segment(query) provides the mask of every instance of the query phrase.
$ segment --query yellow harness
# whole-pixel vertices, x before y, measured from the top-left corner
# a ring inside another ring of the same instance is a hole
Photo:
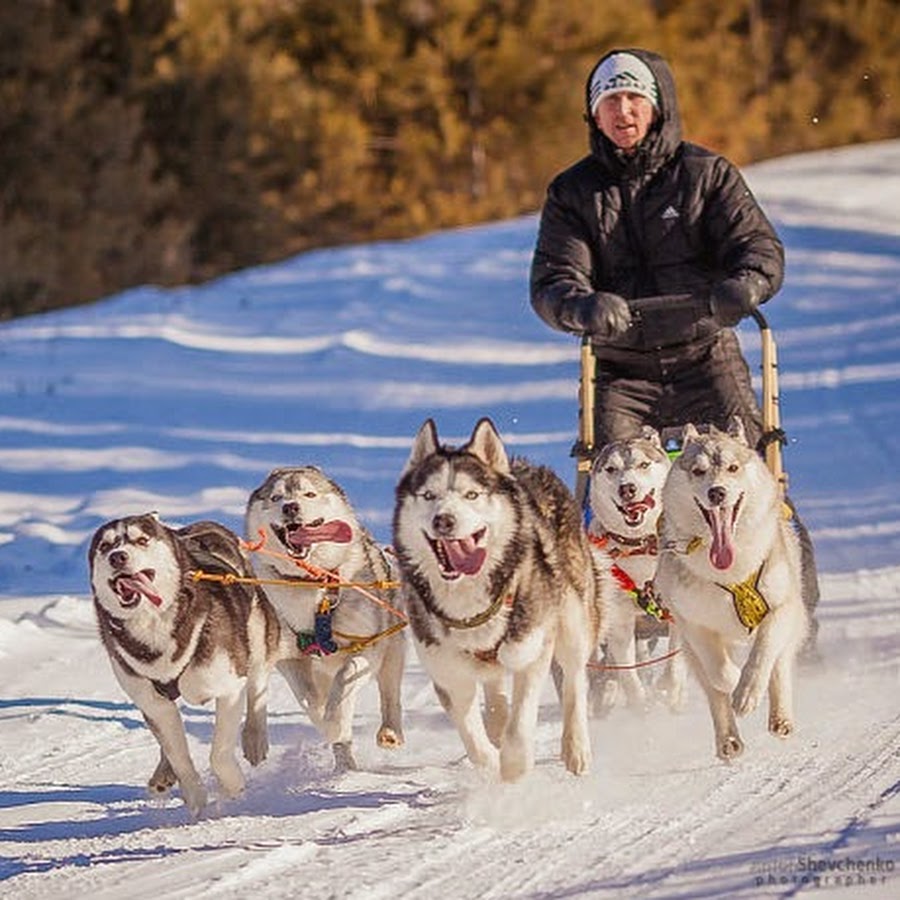
[[[747,577],[744,581],[728,584],[716,584],[731,595],[736,615],[742,624],[747,628],[750,633],[759,625],[770,610],[769,605],[759,589],[759,584],[763,567],[762,564],[759,569]]]

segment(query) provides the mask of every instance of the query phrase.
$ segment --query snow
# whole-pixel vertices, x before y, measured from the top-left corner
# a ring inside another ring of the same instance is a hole
[[[548,330],[529,309],[526,281],[537,221],[534,216],[410,240],[319,251],[194,287],[141,287],[88,306],[0,324],[0,895],[12,897],[346,897],[350,898],[791,897],[823,889],[832,898],[897,896],[900,889],[900,504],[896,463],[900,447],[900,144],[892,141],[777,159],[747,169],[747,178],[778,226],[789,252],[786,286],[765,310],[777,338],[791,493],[816,544],[823,596],[820,608],[822,667],[802,669],[798,682],[798,733],[787,743],[768,737],[762,712],[744,723],[746,755],[730,766],[715,760],[708,713],[695,685],[686,712],[676,716],[660,708],[640,718],[621,710],[591,724],[596,765],[584,779],[568,776],[558,759],[560,718],[550,690],[542,704],[536,770],[517,785],[488,783],[473,772],[413,653],[404,681],[405,747],[393,753],[376,748],[377,697],[367,688],[357,718],[358,772],[333,776],[330,754],[277,675],[272,682],[269,760],[248,772],[248,790],[191,821],[178,795],[151,801],[143,788],[156,762],[155,741],[114,680],[97,637],[87,580],[86,545],[97,526],[109,518],[155,509],[173,524],[211,517],[240,532],[246,495],[277,465],[316,463],[339,481],[379,540],[389,542],[394,486],[418,425],[432,415],[444,440],[464,441],[478,417],[490,415],[513,450],[575,479],[570,453],[577,419],[577,340]],[[211,731],[211,709],[185,706],[191,751],[205,773]],[[759,336],[751,322],[739,331],[752,366],[758,368]]]

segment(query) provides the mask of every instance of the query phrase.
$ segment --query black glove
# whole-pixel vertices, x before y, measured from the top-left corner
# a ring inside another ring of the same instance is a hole
[[[610,339],[620,336],[630,327],[632,320],[631,311],[626,301],[619,295],[603,292],[599,292],[584,300],[581,317],[584,331],[599,338]]]
[[[735,326],[746,316],[753,312],[766,295],[768,284],[765,278],[756,272],[745,272],[740,275],[723,280],[713,288],[710,299],[711,313],[721,326]]]

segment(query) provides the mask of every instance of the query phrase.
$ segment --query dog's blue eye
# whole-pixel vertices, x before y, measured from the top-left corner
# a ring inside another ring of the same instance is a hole
[[[433,501],[436,497],[435,493],[430,490],[425,490],[421,495],[422,498],[427,501]]]
[[[276,503],[280,503],[283,498],[283,494],[273,494],[270,498],[270,502]]]

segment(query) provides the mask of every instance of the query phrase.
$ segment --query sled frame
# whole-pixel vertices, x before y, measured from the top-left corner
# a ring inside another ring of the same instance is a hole
[[[776,479],[782,498],[787,494],[788,476],[784,467],[782,449],[785,438],[781,425],[777,348],[773,333],[764,315],[758,309],[753,311],[752,317],[760,329],[761,349],[761,373],[762,377],[761,406],[763,428],[764,456],[767,467]],[[584,334],[581,341],[580,362],[578,438],[572,449],[572,455],[576,460],[575,497],[581,507],[585,507],[592,464],[597,451],[595,428],[596,376],[596,362],[589,335]]]

